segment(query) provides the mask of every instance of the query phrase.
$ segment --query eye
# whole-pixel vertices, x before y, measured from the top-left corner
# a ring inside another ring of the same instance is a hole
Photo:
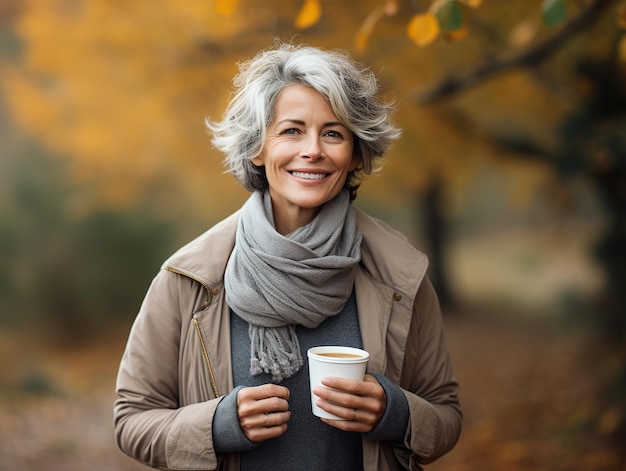
[[[336,130],[330,130],[326,132],[326,136],[333,138],[341,139],[343,138],[343,134],[340,132]]]
[[[294,135],[299,134],[299,129],[295,128],[288,128],[281,131],[281,134]]]

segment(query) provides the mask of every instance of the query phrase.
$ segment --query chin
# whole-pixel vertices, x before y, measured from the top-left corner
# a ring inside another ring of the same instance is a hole
[[[294,199],[294,203],[302,208],[307,209],[314,209],[318,208],[322,206],[329,201],[333,199],[337,195],[330,196],[326,196],[306,197],[299,198]]]
[[[302,209],[309,210],[314,210],[319,208],[324,205],[327,201],[328,200],[322,200],[314,201],[306,200],[304,201],[297,201],[296,200],[295,205]]]

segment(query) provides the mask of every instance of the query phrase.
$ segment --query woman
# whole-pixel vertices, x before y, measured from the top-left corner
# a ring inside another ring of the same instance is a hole
[[[224,153],[228,169],[252,194],[241,209],[174,254],[154,279],[132,329],[118,374],[115,425],[117,443],[124,452],[150,466],[166,469],[377,470],[416,469],[449,451],[459,438],[461,415],[436,295],[425,275],[428,260],[397,232],[352,206],[361,175],[370,173],[399,131],[390,122],[391,107],[378,99],[376,77],[341,53],[280,44],[242,65],[235,80],[236,92],[221,123],[209,123],[214,145]],[[316,345],[344,345],[365,348],[371,355],[364,381],[324,378],[325,388],[316,389],[319,407],[346,420],[319,419],[311,414],[306,349]]]

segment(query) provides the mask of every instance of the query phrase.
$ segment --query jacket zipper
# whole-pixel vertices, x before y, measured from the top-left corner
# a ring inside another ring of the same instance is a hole
[[[210,358],[201,329],[198,319],[195,316],[193,320],[195,329],[199,339],[204,360],[208,371],[210,384],[216,398],[220,396]],[[208,299],[204,306],[206,306],[211,302],[212,296],[211,292],[207,284],[201,280],[187,273],[168,267],[163,267],[167,270],[173,273],[181,275],[191,279],[201,284],[205,289],[208,295]]]
[[[209,355],[207,350],[202,332],[197,318],[193,318],[194,325],[199,338],[202,350],[206,365],[208,370],[211,387],[216,398],[220,396],[218,388],[215,379]]]

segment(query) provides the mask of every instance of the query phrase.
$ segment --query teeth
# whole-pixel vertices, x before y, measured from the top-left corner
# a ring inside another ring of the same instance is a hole
[[[318,180],[322,179],[326,177],[326,174],[320,173],[315,173],[297,172],[295,171],[291,174],[299,178],[307,179]]]

